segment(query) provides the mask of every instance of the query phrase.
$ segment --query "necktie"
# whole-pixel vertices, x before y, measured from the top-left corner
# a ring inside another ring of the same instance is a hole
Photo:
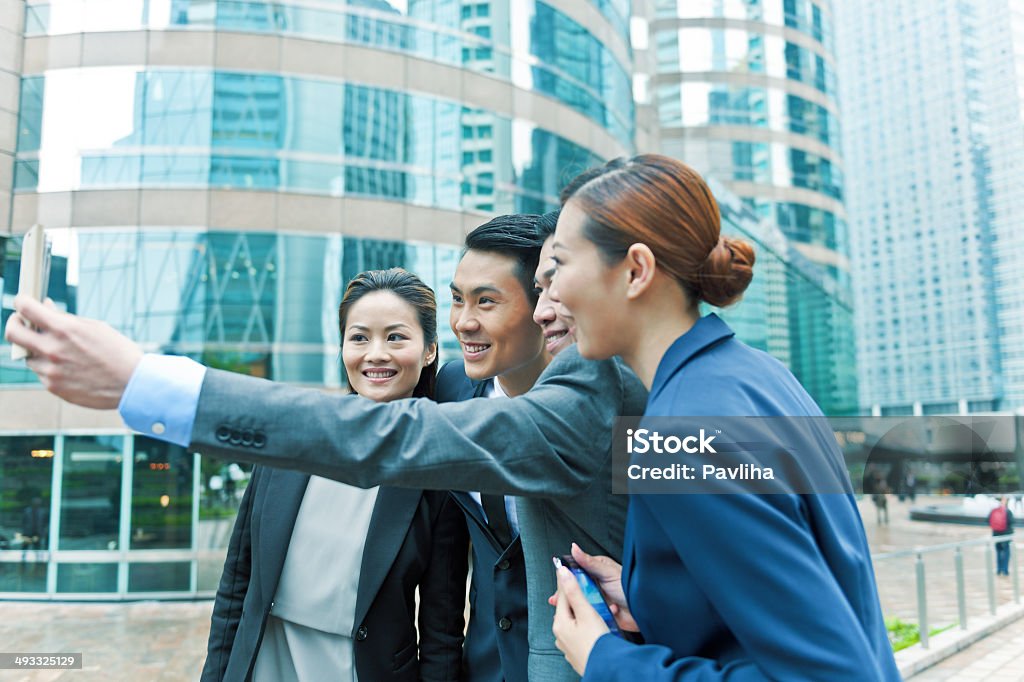
[[[512,541],[512,533],[506,512],[504,497],[500,495],[486,494],[481,494],[482,505],[487,518],[488,524],[501,546],[505,549]]]

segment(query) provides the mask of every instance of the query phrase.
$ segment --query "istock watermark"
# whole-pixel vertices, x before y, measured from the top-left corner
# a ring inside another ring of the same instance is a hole
[[[1019,482],[1024,460],[1024,417],[1000,415],[994,416],[940,416],[901,418],[859,417],[622,417],[615,423],[613,492],[641,494],[838,494],[854,492],[878,492],[876,478],[892,478],[890,493],[905,490],[915,468],[939,474],[950,492],[995,492],[1000,483]]]

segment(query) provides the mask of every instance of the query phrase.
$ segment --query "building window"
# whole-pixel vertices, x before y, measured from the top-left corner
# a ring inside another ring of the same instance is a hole
[[[0,550],[19,551],[16,562],[6,563],[0,562],[0,592],[46,592],[46,566],[50,523],[51,485],[54,456],[54,439],[50,436],[16,436],[12,437],[0,437]]]
[[[122,487],[123,436],[68,436],[64,442],[59,550],[119,550],[119,527]]]
[[[135,436],[134,442],[131,512],[130,549],[190,548],[192,544],[192,499],[193,477],[192,455],[180,446],[165,443],[141,436]]]

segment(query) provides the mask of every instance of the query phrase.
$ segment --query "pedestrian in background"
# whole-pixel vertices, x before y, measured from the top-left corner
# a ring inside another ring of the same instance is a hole
[[[1013,515],[1008,506],[1008,498],[1004,495],[1000,501],[1000,505],[989,512],[988,521],[993,536],[1013,535]],[[996,543],[997,565],[997,575],[1009,576],[1010,541]]]

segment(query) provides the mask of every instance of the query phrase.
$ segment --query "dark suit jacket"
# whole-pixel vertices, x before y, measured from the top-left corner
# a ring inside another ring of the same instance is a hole
[[[465,512],[473,549],[473,571],[470,592],[470,618],[463,655],[465,679],[475,682],[526,682],[528,654],[528,618],[526,570],[520,537],[516,534],[509,546],[503,546],[488,526],[480,506],[466,491],[452,491],[451,496]],[[453,362],[445,365],[439,372],[436,393],[437,402],[455,402],[483,396],[488,382],[471,380],[466,376],[462,362]]]
[[[355,668],[360,680],[404,682],[459,680],[463,634],[468,537],[463,516],[447,493],[381,487],[373,510],[361,566],[355,622],[360,624],[354,634]],[[247,488],[238,513],[214,607],[203,681],[250,679],[309,475],[257,466]],[[417,585],[421,588],[418,661],[415,594]]]

